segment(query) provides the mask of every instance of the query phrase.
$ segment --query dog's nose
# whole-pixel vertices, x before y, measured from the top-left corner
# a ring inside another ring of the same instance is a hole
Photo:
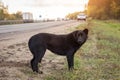
[[[78,43],[82,43],[82,40],[78,40]]]

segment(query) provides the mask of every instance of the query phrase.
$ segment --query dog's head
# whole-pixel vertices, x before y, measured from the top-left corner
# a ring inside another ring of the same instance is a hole
[[[83,29],[85,30],[78,30],[73,33],[73,35],[75,39],[78,44],[82,44],[87,40],[88,36],[88,29]]]

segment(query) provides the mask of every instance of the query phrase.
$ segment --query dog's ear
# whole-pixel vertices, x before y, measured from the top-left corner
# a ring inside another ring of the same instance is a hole
[[[84,29],[83,32],[86,34],[88,34],[88,29]]]

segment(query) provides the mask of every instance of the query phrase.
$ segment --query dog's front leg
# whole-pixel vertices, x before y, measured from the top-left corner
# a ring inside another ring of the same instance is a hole
[[[74,68],[74,53],[70,52],[72,53],[68,53],[67,56],[68,68],[69,70],[73,70]]]

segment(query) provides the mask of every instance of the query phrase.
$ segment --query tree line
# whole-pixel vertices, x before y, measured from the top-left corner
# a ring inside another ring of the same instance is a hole
[[[73,20],[77,19],[77,15],[82,14],[80,13],[88,14],[86,12],[88,11],[85,10],[83,11],[82,11],[70,13],[67,15],[66,14],[66,18],[68,18]]]
[[[77,19],[77,15],[81,12],[75,12],[73,13],[68,13],[70,14],[66,15],[66,18],[73,19]]]
[[[4,9],[0,9],[0,20],[21,20],[22,18],[22,12],[19,11],[15,13],[11,14],[7,13],[9,12],[4,12]]]
[[[120,0],[89,0],[87,7],[87,9],[83,12],[89,16],[87,17],[91,17],[95,19],[103,19],[101,20],[106,19],[120,19]],[[72,19],[76,19],[78,14],[80,14],[80,12],[73,12],[75,13],[71,13],[66,16],[67,18]]]
[[[88,15],[89,16],[96,19],[120,19],[120,0],[89,0],[88,5],[87,13]]]
[[[10,15],[7,11],[6,14],[3,9],[0,9],[0,20],[21,20],[22,18],[22,12],[19,11],[15,13],[11,14]]]

